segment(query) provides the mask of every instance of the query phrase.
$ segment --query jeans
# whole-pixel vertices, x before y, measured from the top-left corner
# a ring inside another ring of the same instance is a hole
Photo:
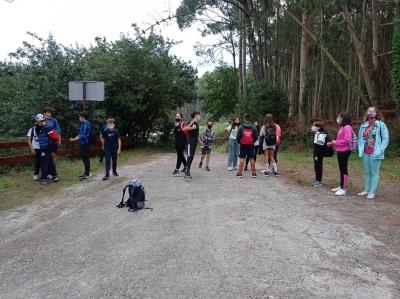
[[[364,191],[370,192],[371,193],[375,193],[379,182],[380,176],[380,169],[382,161],[381,159],[372,159],[371,155],[367,154],[364,154],[363,158],[364,172]]]
[[[345,151],[347,152],[337,152],[337,157],[339,166],[340,174],[340,185],[342,189],[347,189],[348,185],[348,160],[350,156],[351,152],[349,151]]]
[[[104,154],[105,159],[106,163],[106,176],[110,176],[111,161],[112,159],[112,165],[113,173],[116,173],[117,165],[117,150],[115,150],[105,149]]]
[[[80,156],[84,165],[84,175],[89,176],[90,174],[90,145],[88,144],[86,145],[81,145],[80,148]]]
[[[185,166],[186,168],[186,161],[184,153],[185,147],[186,149],[186,144],[177,144],[175,145],[177,156],[176,169],[178,169],[178,171],[183,163],[184,168]]]
[[[236,139],[229,139],[228,143],[229,145],[228,163],[228,167],[236,167],[237,165],[239,150],[239,145]]]

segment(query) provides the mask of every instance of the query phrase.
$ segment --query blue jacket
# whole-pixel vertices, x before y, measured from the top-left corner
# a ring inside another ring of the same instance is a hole
[[[80,145],[86,145],[90,144],[91,140],[91,127],[89,121],[85,120],[81,125],[79,133],[79,138]]]
[[[372,159],[384,159],[384,154],[389,142],[389,133],[387,127],[383,121],[377,120],[374,125],[376,128],[376,133],[375,140],[374,151],[372,155]],[[362,157],[364,156],[364,131],[368,128],[369,124],[368,122],[364,122],[361,126],[359,131],[358,140],[358,144],[359,156]]]
[[[59,124],[57,120],[58,119],[52,118],[48,118],[47,121],[61,136],[61,129]]]
[[[53,126],[48,122],[45,126],[42,126],[39,132],[38,136],[39,140],[40,150],[46,150],[49,148],[51,140],[49,136],[48,135],[49,132],[53,130]]]

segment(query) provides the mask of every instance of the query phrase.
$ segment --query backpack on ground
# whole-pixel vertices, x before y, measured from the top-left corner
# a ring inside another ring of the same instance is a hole
[[[352,138],[349,145],[350,151],[354,153],[357,152],[358,152],[358,137],[352,128]]]
[[[146,208],[145,205],[145,192],[144,187],[139,179],[133,179],[129,184],[125,186],[123,190],[123,194],[121,202],[116,207],[121,208],[125,206],[128,206],[130,212],[135,212],[138,210],[145,209],[149,209],[153,210],[150,208]],[[128,194],[129,196],[126,202],[124,204],[124,199],[127,188],[128,190]]]
[[[276,145],[277,139],[277,137],[275,133],[271,132],[266,132],[265,137],[265,143],[267,146],[271,146]]]
[[[240,140],[240,144],[247,145],[253,145],[254,143],[253,133],[253,129],[251,128],[243,128],[243,135]]]
[[[334,153],[334,150],[332,146],[330,148],[327,144],[332,141],[332,140],[328,134],[325,139],[323,154],[323,157],[333,157]]]

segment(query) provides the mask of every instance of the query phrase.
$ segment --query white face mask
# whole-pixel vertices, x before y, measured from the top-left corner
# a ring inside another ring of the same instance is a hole
[[[315,126],[312,126],[311,131],[314,132],[318,132],[319,130],[319,128]]]
[[[342,123],[342,119],[338,118],[337,119],[337,124],[341,125],[340,124]]]
[[[108,129],[113,130],[115,127],[115,125],[108,125]]]

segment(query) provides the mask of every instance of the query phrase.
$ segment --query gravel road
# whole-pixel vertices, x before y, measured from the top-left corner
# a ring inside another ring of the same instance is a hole
[[[120,177],[103,183],[100,172],[89,182],[66,189],[56,197],[44,199],[36,203],[0,215],[0,298],[400,298],[400,209],[398,204],[387,202],[383,199],[371,201],[354,197],[334,198],[326,188],[316,190],[294,185],[283,176],[277,177],[250,179],[249,174],[240,180],[225,169],[226,157],[218,154],[212,157],[211,172],[193,168],[193,182],[171,175],[175,157],[171,154],[161,154],[140,162],[133,162],[120,168]],[[134,213],[114,207],[120,200],[122,188],[131,178],[141,178],[147,190],[148,206],[155,208]]]

